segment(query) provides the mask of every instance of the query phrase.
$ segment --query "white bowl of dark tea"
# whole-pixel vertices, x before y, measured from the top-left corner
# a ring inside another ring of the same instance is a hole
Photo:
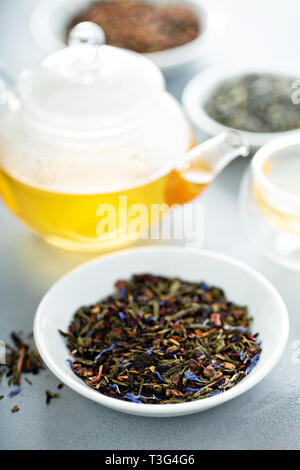
[[[51,288],[38,307],[34,324],[34,334],[37,347],[46,365],[65,384],[85,397],[110,408],[131,414],[155,417],[171,417],[203,411],[226,402],[249,390],[267,375],[278,361],[287,341],[289,325],[287,309],[278,292],[262,275],[244,264],[221,254],[203,250],[169,247],[147,247],[127,250],[101,257],[70,272]]]
[[[105,2],[101,0],[41,0],[33,11],[30,21],[30,28],[33,37],[38,46],[48,53],[65,47],[70,28],[81,21],[93,21],[103,28],[108,44],[144,54],[161,68],[167,70],[177,68],[195,60],[207,54],[208,41],[207,32],[213,37],[218,24],[214,16],[220,16],[218,11],[215,12],[206,0],[134,0],[130,2],[119,0],[112,2]],[[213,29],[208,23],[208,15],[213,18]]]

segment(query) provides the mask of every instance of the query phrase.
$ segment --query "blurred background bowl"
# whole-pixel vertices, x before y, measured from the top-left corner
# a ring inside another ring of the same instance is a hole
[[[30,21],[30,27],[31,33],[36,44],[47,54],[51,53],[66,46],[65,40],[66,30],[71,21],[81,10],[94,3],[98,3],[100,0],[41,0],[37,5],[32,14]],[[210,7],[207,0],[147,0],[147,2],[162,4],[172,4],[177,3],[190,6],[198,15],[201,30],[199,36],[195,39],[184,45],[166,50],[155,52],[147,53],[143,54],[150,59],[159,67],[163,70],[167,71],[175,69],[202,57],[207,54],[207,46],[208,42],[207,37]]]
[[[229,64],[225,66],[214,66],[209,68],[193,77],[186,86],[183,93],[182,100],[186,114],[194,125],[205,134],[209,136],[214,136],[221,132],[228,131],[229,127],[215,120],[206,113],[205,106],[206,102],[215,90],[226,81],[236,77],[251,74],[272,74],[289,77],[297,79],[300,77],[300,68],[297,64],[285,63],[262,63],[258,61],[245,64]],[[282,132],[251,132],[238,129],[245,138],[246,138],[253,152],[274,138],[286,136],[292,136],[300,133],[300,129],[296,129]],[[291,100],[293,91],[291,87]]]

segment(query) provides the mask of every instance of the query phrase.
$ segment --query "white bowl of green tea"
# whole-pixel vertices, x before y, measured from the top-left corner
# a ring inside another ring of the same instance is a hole
[[[96,259],[72,271],[51,288],[38,307],[34,324],[34,334],[37,347],[46,365],[65,384],[83,396],[100,404],[121,412],[152,417],[169,417],[189,414],[205,410],[224,403],[242,394],[257,384],[268,374],[278,361],[287,341],[289,325],[287,309],[278,292],[262,275],[244,264],[225,255],[203,250],[174,247],[149,247],[125,250]],[[253,316],[253,324],[248,323]],[[63,337],[58,330],[65,332]],[[253,394],[247,398],[253,400]]]
[[[252,148],[256,149],[275,138],[286,135],[292,135],[299,132],[300,126],[300,107],[293,98],[297,99],[299,86],[300,68],[289,64],[265,65],[256,64],[239,65],[233,65],[212,67],[194,77],[187,85],[183,94],[183,104],[187,114],[192,122],[206,134],[213,135],[228,129],[238,129],[248,141]]]
[[[253,158],[251,164],[242,181],[240,193],[240,207],[243,224],[247,235],[259,249],[265,255],[276,263],[293,270],[300,271],[300,132],[298,135],[281,137],[273,140],[259,149]]]
[[[168,70],[176,68],[194,60],[205,54],[207,41],[208,17],[209,2],[205,0],[132,0],[128,1],[120,0],[108,1],[98,0],[43,0],[38,3],[31,16],[30,27],[32,35],[38,46],[48,53],[65,47],[69,30],[80,21],[93,21],[103,28],[108,44],[132,50],[144,54],[158,65],[162,70]]]

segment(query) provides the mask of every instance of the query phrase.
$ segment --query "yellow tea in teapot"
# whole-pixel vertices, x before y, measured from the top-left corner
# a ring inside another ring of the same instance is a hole
[[[19,180],[0,169],[0,187],[4,201],[13,213],[34,231],[52,244],[67,249],[82,251],[113,248],[125,244],[129,241],[139,237],[145,228],[142,223],[138,229],[133,222],[139,214],[147,214],[144,223],[151,224],[151,212],[153,205],[167,204],[169,206],[176,203],[182,204],[192,199],[208,186],[209,170],[205,175],[203,182],[190,183],[174,170],[169,171],[165,174],[154,176],[150,181],[131,187],[113,191],[101,192],[79,192],[78,187],[76,192],[52,190],[27,184]],[[137,157],[132,161],[135,172],[138,164]]]
[[[15,122],[15,117],[2,119],[0,142],[0,192],[5,203],[13,213],[36,233],[52,244],[67,249],[78,251],[90,251],[111,249],[125,244],[140,237],[153,223],[151,210],[153,206],[163,206],[162,214],[167,207],[177,203],[182,204],[192,199],[204,189],[214,177],[207,164],[203,162],[201,171],[201,163],[197,161],[198,180],[188,181],[189,174],[180,173],[174,169],[178,160],[184,156],[194,143],[192,132],[176,102],[172,100],[167,104],[172,112],[167,123],[153,123],[149,132],[135,139],[132,144],[112,145],[94,144],[89,147],[64,146],[59,139],[47,141],[40,137],[32,136],[28,129],[17,135],[20,124]]]

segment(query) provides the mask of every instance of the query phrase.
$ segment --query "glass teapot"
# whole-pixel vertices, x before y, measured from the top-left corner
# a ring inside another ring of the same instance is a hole
[[[151,224],[151,206],[184,204],[196,197],[233,158],[248,154],[247,144],[236,131],[222,134],[196,147],[192,131],[177,101],[166,91],[163,76],[156,66],[141,55],[106,45],[103,31],[93,23],[85,22],[76,26],[70,34],[68,47],[48,57],[40,64],[20,74],[16,91],[12,90],[4,76],[0,77],[0,101],[4,110],[0,117],[0,192],[7,207],[33,231],[55,246],[78,251],[95,251],[118,247],[139,236],[147,224]],[[134,222],[140,209],[146,218],[139,233]]]

